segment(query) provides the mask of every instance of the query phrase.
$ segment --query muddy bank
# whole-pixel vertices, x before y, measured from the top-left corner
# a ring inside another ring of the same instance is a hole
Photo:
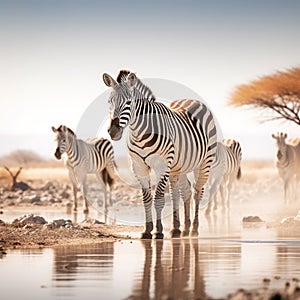
[[[116,225],[107,225],[94,219],[86,220],[78,224],[73,224],[71,220],[62,219],[58,219],[48,223],[42,216],[37,216],[32,214],[28,214],[16,219],[10,223],[0,220],[0,247],[3,253],[7,249],[25,248],[50,247],[65,245],[74,245],[96,243],[107,241],[114,241],[121,238],[126,239],[131,237],[126,233],[134,231],[138,232],[141,231],[141,227],[136,226]]]

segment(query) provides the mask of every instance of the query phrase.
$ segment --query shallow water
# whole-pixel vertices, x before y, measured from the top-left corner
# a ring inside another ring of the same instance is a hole
[[[1,299],[90,299],[193,299],[208,296],[214,298],[224,297],[242,287],[248,289],[265,288],[262,280],[266,277],[271,279],[271,287],[283,288],[285,281],[296,277],[300,278],[300,241],[292,239],[286,240],[281,240],[271,236],[267,239],[255,240],[247,237],[247,233],[240,239],[212,238],[140,241],[136,240],[125,240],[94,245],[68,246],[51,249],[31,250],[10,250],[0,261],[0,279]],[[280,279],[273,278],[280,275]]]
[[[263,281],[264,277],[271,279],[270,287],[283,288],[286,281],[295,278],[300,279],[300,237],[283,237],[273,228],[269,228],[265,222],[258,226],[246,226],[242,224],[242,217],[250,215],[257,215],[267,222],[278,221],[284,216],[294,215],[270,201],[267,207],[265,199],[254,198],[247,202],[234,201],[230,216],[219,213],[208,221],[201,212],[200,221],[200,239],[169,239],[169,229],[171,222],[171,215],[166,212],[163,222],[165,226],[165,239],[161,241],[124,240],[94,245],[68,246],[50,249],[32,250],[9,250],[7,254],[0,259],[0,299],[6,300],[15,299],[81,299],[191,299],[209,297],[216,299],[224,297],[240,288],[249,289],[263,289],[267,286]],[[116,219],[119,223],[138,225],[139,218],[143,219],[142,206],[138,207],[120,206]],[[45,217],[47,221],[61,218],[74,220],[74,215],[58,210],[47,210],[41,207],[31,212]],[[29,211],[7,210],[3,209],[4,213],[0,218],[9,222]],[[77,221],[81,222],[85,217],[80,210],[77,215]],[[135,238],[139,236],[139,232],[122,233]],[[89,217],[99,219],[96,211],[92,211]],[[125,222],[136,218],[136,222]]]

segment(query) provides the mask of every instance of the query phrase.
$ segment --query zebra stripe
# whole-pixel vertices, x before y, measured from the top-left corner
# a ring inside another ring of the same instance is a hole
[[[230,196],[232,185],[236,179],[241,179],[241,168],[242,152],[241,147],[239,142],[233,139],[225,139],[221,142],[218,142],[216,156],[216,158],[213,164],[211,174],[214,175],[209,177],[208,184],[210,191],[210,200],[207,207],[206,211],[206,215],[210,214],[212,207],[217,210],[217,201],[216,197],[218,191],[220,191],[223,210],[229,210],[230,206]]]
[[[111,188],[115,174],[115,169],[116,165],[114,159],[114,153],[112,145],[109,140],[102,138],[95,138],[85,141],[78,139],[73,131],[69,128],[61,124],[58,128],[52,127],[53,132],[56,134],[56,140],[57,146],[55,156],[57,159],[61,159],[62,154],[66,152],[65,164],[69,172],[69,177],[72,183],[74,198],[74,204],[73,209],[77,211],[77,189],[81,189],[84,199],[84,212],[87,213],[88,209],[86,182],[87,174],[91,173],[96,174],[97,178],[101,185],[104,193],[104,200],[103,204],[105,212],[105,220],[106,218],[108,202],[107,195],[107,188],[109,188],[109,201],[111,206],[110,186]]]
[[[284,201],[286,205],[291,197],[296,199],[297,191],[297,184],[300,179],[300,139],[295,138],[287,140],[287,134],[282,132],[272,135],[276,142],[276,156],[275,163],[278,170],[279,175],[283,181],[284,185]]]
[[[141,238],[152,238],[151,232],[153,228],[152,213],[152,203],[151,186],[149,174],[150,169],[153,169],[158,179],[154,195],[154,204],[156,212],[156,238],[163,238],[163,229],[161,221],[161,214],[165,203],[164,196],[166,184],[170,181],[171,196],[173,203],[173,224],[172,237],[180,234],[179,226],[178,199],[180,192],[179,187],[189,187],[186,176],[190,172],[194,172],[195,180],[193,197],[195,201],[195,215],[191,233],[198,236],[198,215],[199,205],[203,192],[203,187],[207,180],[216,150],[216,129],[213,117],[211,113],[204,104],[196,100],[186,99],[172,102],[169,107],[155,101],[155,97],[149,88],[132,73],[128,71],[121,71],[116,81],[108,74],[103,75],[104,84],[114,89],[109,98],[112,119],[109,129],[110,136],[114,140],[119,140],[122,136],[124,126],[129,125],[128,148],[132,163],[132,168],[142,187],[143,197],[146,219],[145,231]],[[190,223],[188,215],[186,215],[185,233]]]

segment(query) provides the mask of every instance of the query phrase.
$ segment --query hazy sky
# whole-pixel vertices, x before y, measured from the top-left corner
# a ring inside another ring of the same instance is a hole
[[[283,129],[296,136],[298,127],[284,123],[273,123],[261,125],[255,120],[260,116],[255,112],[232,108],[225,105],[234,86],[273,72],[279,69],[283,70],[300,64],[300,1],[106,1],[0,1],[1,66],[0,71],[1,84],[0,91],[1,107],[0,134],[18,136],[15,140],[11,137],[2,139],[1,152],[18,147],[32,148],[44,154],[53,142],[53,137],[50,129],[51,125],[65,124],[75,130],[83,112],[93,100],[107,89],[101,78],[104,71],[116,77],[118,70],[126,68],[136,72],[140,78],[162,78],[179,82],[187,86],[203,97],[215,114],[222,128],[224,136],[237,137],[243,142],[245,149],[258,148],[260,144],[253,146],[253,137],[259,136],[259,141],[265,139],[272,145],[270,133]],[[46,138],[36,142],[31,140],[27,143],[21,138],[30,135],[38,135]],[[104,102],[105,109],[109,106]],[[273,149],[267,150],[272,154]]]

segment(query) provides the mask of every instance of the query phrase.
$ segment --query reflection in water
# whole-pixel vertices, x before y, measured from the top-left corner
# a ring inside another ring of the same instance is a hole
[[[286,280],[293,278],[300,278],[300,242],[294,241],[268,240],[254,241],[245,237],[241,240],[226,240],[217,238],[207,239],[185,239],[140,241],[136,240],[128,240],[90,245],[68,246],[52,249],[17,251],[9,251],[0,261],[1,299],[16,299],[23,295],[32,300],[37,299],[59,299],[63,300],[96,299],[130,299],[221,299],[240,288],[249,289],[263,288],[262,278],[266,277],[271,279],[270,287],[282,288]],[[274,276],[282,278],[274,280]]]
[[[101,298],[101,292],[99,295],[99,289],[104,282],[111,280],[113,269],[114,245],[112,242],[108,242],[95,245],[90,245],[70,246],[55,248],[54,253],[53,271],[52,280],[52,286],[55,292],[54,294],[57,299],[62,299],[68,295],[74,297],[76,296],[75,291],[77,287],[84,289],[86,284],[92,284],[94,289],[91,289],[91,300],[98,295],[99,299],[103,299],[103,293]]]
[[[127,299],[205,299],[209,297],[206,295],[205,280],[205,268],[204,261],[208,261],[215,257],[219,259],[217,253],[222,254],[225,248],[209,244],[200,244],[198,239],[181,239],[183,240],[159,241],[141,241],[145,254],[142,277],[136,280],[132,293]],[[235,245],[226,248],[226,256],[231,256],[231,259],[237,259],[236,253],[240,253],[240,247]]]

